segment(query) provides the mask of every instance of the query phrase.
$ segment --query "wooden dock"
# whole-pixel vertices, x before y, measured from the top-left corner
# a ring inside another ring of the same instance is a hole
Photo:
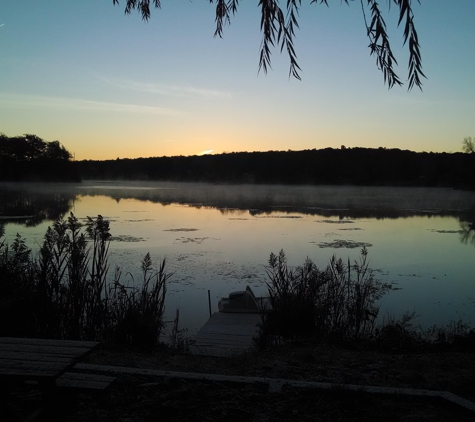
[[[195,340],[195,344],[190,347],[191,353],[209,356],[233,356],[241,354],[249,350],[253,347],[253,339],[259,334],[259,325],[261,321],[261,315],[258,313],[229,313],[215,312],[197,334]]]

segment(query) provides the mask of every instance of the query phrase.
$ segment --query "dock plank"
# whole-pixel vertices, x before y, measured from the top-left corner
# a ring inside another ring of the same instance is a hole
[[[248,314],[246,313],[226,313],[216,312],[210,318],[204,326],[199,331],[195,339],[195,343],[191,348],[192,354],[197,354],[211,356],[229,356],[241,354],[251,349],[253,345],[253,339],[259,334],[259,325],[261,321],[261,315],[257,313]]]

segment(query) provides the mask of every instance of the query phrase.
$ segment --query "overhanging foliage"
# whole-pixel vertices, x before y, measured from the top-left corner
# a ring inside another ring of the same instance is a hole
[[[260,24],[262,35],[259,60],[259,70],[266,72],[271,66],[271,49],[278,46],[281,52],[285,49],[290,61],[289,75],[300,80],[300,69],[294,44],[295,29],[299,27],[298,21],[299,11],[302,5],[302,0],[286,0],[286,7],[281,7],[278,0],[258,0],[258,6],[261,11],[261,20]],[[369,41],[370,54],[375,56],[378,69],[382,71],[385,83],[391,88],[395,85],[403,85],[394,68],[397,62],[391,48],[385,22],[379,5],[376,0],[360,0],[361,7],[367,34]],[[422,89],[421,77],[425,77],[422,68],[420,49],[417,32],[414,23],[414,14],[412,8],[412,0],[386,0],[389,12],[392,4],[396,6],[398,11],[398,26],[404,25],[403,40],[409,51],[408,76],[408,90],[412,89],[414,85]],[[232,17],[238,12],[239,0],[209,0],[209,3],[216,4],[216,27],[214,35],[222,38],[225,25],[230,25]],[[133,10],[137,10],[146,22],[151,16],[151,3],[156,8],[161,8],[161,0],[126,0],[125,13],[130,14]],[[309,4],[324,4],[329,7],[328,0],[311,0]],[[355,0],[342,0],[348,5]],[[113,0],[114,5],[119,4],[119,0]]]

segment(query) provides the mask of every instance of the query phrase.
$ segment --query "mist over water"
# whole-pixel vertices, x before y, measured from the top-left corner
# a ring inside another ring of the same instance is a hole
[[[475,323],[475,243],[472,228],[475,221],[475,193],[449,189],[324,186],[224,185],[147,182],[87,182],[80,184],[48,185],[32,184],[0,184],[0,222],[6,223],[6,236],[10,242],[18,232],[25,237],[30,247],[37,249],[47,228],[55,218],[73,213],[80,219],[100,214],[110,221],[112,240],[110,248],[111,276],[116,265],[121,265],[123,273],[122,280],[132,284],[140,281],[140,261],[148,251],[155,261],[166,257],[168,269],[174,273],[168,287],[166,319],[172,320],[176,307],[180,308],[180,324],[192,336],[208,317],[208,289],[211,293],[213,311],[217,309],[217,300],[235,290],[243,290],[249,284],[258,295],[266,293],[265,267],[270,253],[284,249],[291,265],[301,265],[307,256],[321,267],[325,266],[333,254],[351,261],[358,259],[360,248],[365,245],[369,251],[370,267],[374,269],[376,277],[393,283],[396,288],[381,301],[381,316],[399,316],[414,309],[419,316],[415,323],[425,326],[461,319],[466,322]]]

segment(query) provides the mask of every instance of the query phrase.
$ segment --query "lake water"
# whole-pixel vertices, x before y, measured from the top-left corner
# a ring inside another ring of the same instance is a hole
[[[180,308],[180,325],[192,336],[208,319],[208,289],[211,293],[212,307],[216,311],[218,299],[250,285],[257,295],[266,293],[266,265],[271,252],[286,251],[290,265],[301,265],[308,255],[320,267],[325,267],[332,255],[353,261],[358,258],[361,247],[367,245],[371,267],[379,279],[393,283],[396,288],[381,300],[381,316],[400,316],[404,313],[415,311],[419,316],[415,322],[425,327],[460,319],[473,325],[475,320],[475,240],[473,228],[475,220],[475,193],[444,189],[369,187],[223,185],[147,182],[88,182],[76,185],[0,184],[0,218],[6,225],[6,235],[10,242],[18,232],[27,239],[30,247],[36,249],[53,218],[73,212],[80,219],[100,214],[110,221],[113,238],[110,248],[111,267],[121,264],[125,280],[140,279],[140,261],[148,251],[155,262],[166,257],[168,269],[174,273],[168,286],[166,306],[167,319],[173,319],[176,308]]]

